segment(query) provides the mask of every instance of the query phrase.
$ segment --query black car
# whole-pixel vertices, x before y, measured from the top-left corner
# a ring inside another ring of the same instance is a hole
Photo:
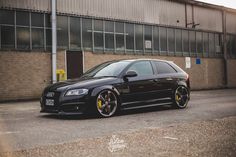
[[[109,117],[114,115],[119,110],[133,109],[161,105],[171,104],[178,108],[185,108],[187,105],[190,98],[190,86],[188,74],[175,64],[172,62],[163,60],[145,59],[135,59],[131,60],[122,60],[105,62],[89,70],[80,78],[57,83],[51,85],[45,88],[41,98],[41,112],[49,113],[70,114],[92,113],[96,113],[100,116],[105,117]]]

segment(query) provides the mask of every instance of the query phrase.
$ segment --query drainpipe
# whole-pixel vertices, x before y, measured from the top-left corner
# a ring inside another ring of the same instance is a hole
[[[226,12],[223,6],[222,11],[222,13],[223,17],[222,15],[223,19],[222,17],[223,32],[223,45],[224,61],[224,77],[225,81],[224,83],[226,89],[228,86],[228,74],[227,59],[228,59],[227,54],[227,47],[226,32]]]
[[[51,0],[51,13],[52,11],[51,15],[52,31],[52,83],[56,83],[57,82],[56,75],[56,61],[57,45],[57,34],[56,27],[57,29],[56,22],[56,0]]]

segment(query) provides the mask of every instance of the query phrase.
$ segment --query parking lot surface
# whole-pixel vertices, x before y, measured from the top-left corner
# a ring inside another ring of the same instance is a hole
[[[40,106],[38,101],[25,102],[5,103],[0,104],[0,155],[7,155],[2,152],[13,151],[18,152],[12,156],[25,156],[27,153],[30,157],[34,152],[34,156],[49,156],[50,153],[53,156],[92,156],[112,156],[110,155],[118,156],[122,155],[129,156],[174,156],[196,156],[200,155],[205,156],[209,155],[216,156],[235,156],[236,140],[236,89],[226,89],[221,90],[195,91],[191,93],[191,99],[187,108],[182,110],[174,109],[169,106],[162,106],[144,109],[125,111],[114,117],[110,118],[98,118],[83,116],[71,116],[61,117],[53,115],[39,113]]]

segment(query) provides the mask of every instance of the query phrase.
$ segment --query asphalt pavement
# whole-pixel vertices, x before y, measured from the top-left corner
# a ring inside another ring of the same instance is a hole
[[[186,109],[174,109],[169,106],[162,106],[136,110],[124,111],[112,118],[103,118],[87,117],[86,115],[76,116],[68,116],[64,117],[39,113],[40,106],[38,101],[23,102],[5,103],[0,103],[0,156],[7,156],[2,152],[18,152],[14,154],[7,154],[11,156],[36,156],[69,156],[99,156],[124,156],[200,156],[236,156],[236,89],[196,91],[191,93],[191,98],[189,105]]]

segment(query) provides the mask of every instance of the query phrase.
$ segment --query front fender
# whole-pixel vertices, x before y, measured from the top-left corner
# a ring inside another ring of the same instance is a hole
[[[187,83],[184,81],[178,81],[178,86],[184,86],[188,88]]]
[[[92,97],[98,96],[96,95],[103,90],[108,89],[114,91],[117,95],[118,97],[120,95],[119,91],[114,87],[111,85],[104,85],[106,86],[101,86],[93,89],[93,90],[91,94]]]

